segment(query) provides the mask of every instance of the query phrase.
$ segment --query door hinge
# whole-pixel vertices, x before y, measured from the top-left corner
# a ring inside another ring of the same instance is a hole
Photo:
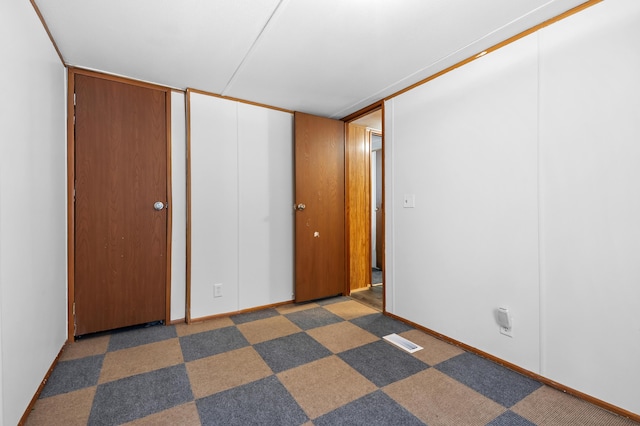
[[[76,320],[75,303],[75,301],[72,306],[73,324],[74,336],[76,335],[77,325]]]
[[[76,121],[76,112],[75,114],[76,106],[76,94],[74,91],[73,98],[73,107],[74,105],[73,114],[73,123],[75,127]]]

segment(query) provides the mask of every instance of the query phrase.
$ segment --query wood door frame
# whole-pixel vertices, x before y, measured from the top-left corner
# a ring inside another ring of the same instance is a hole
[[[382,140],[382,147],[381,151],[382,161],[381,175],[382,183],[382,199],[381,203],[382,213],[382,229],[378,229],[377,232],[382,232],[382,257],[381,261],[383,273],[382,311],[386,314],[386,258],[385,254],[386,240],[386,206],[385,183],[385,126],[384,119],[385,115],[384,100],[381,100],[349,115],[341,119],[345,122],[345,138],[347,135],[347,125],[351,122],[376,111],[380,110],[382,115],[382,123],[380,133]],[[350,268],[351,258],[349,250],[345,250],[346,271],[348,272]],[[349,274],[345,284],[345,295],[350,295],[350,287]],[[347,211],[345,211],[345,227],[348,227],[350,218]],[[350,182],[346,178],[345,185],[345,193],[349,193]],[[349,152],[345,152],[345,164],[347,164],[350,160],[347,156]],[[371,230],[369,227],[369,240],[371,240]],[[348,241],[344,241],[347,248],[348,246]],[[345,148],[348,142],[345,140]],[[369,191],[371,190],[371,186],[369,186]],[[370,209],[368,214],[371,215]],[[348,237],[348,233],[344,234]],[[370,198],[373,195],[369,194]],[[369,255],[369,262],[371,260]]]
[[[371,148],[371,139],[375,136],[379,136],[381,139],[381,147],[379,151],[381,162],[380,174],[381,186],[381,197],[380,206],[382,218],[381,228],[383,232],[379,234],[382,235],[380,247],[376,247],[376,252],[380,251],[381,255],[379,261],[382,266],[383,274],[385,270],[384,265],[385,267],[384,240],[385,242],[384,227],[384,154],[384,134],[383,130],[378,131],[371,130],[368,135],[369,136],[370,150]],[[380,233],[376,224],[376,236]],[[371,199],[375,199],[375,194],[371,193]],[[383,114],[383,121],[384,123],[384,111]],[[375,167],[375,165],[371,165],[371,167]],[[384,286],[384,279],[383,284]]]
[[[75,303],[75,212],[74,203],[75,193],[75,107],[74,103],[75,81],[75,75],[81,75],[148,88],[165,92],[166,149],[167,163],[166,169],[167,181],[167,201],[169,206],[167,210],[166,267],[165,298],[165,325],[170,325],[171,287],[171,258],[172,210],[173,206],[172,199],[171,174],[171,96],[172,90],[166,87],[73,67],[69,67],[67,71],[67,267],[68,283],[67,290],[68,312],[67,316],[68,328],[67,342],[73,342],[75,335],[74,307]]]
[[[371,167],[370,156],[371,129],[362,125],[356,125],[349,121],[345,126],[345,242],[346,257],[345,265],[347,286],[348,290],[347,295],[354,291],[363,290],[370,284],[371,272],[371,191]],[[364,233],[360,232],[363,228],[368,230]],[[365,242],[364,247],[359,244]]]

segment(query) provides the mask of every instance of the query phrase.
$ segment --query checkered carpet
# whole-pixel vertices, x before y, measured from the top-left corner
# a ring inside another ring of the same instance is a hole
[[[411,328],[349,298],[339,297],[314,303],[285,306],[188,325],[146,327],[90,337],[68,345],[28,419],[27,425],[110,425],[114,424],[151,425],[368,425],[597,425],[631,425],[635,423],[619,417]],[[386,342],[381,336],[395,332],[423,347],[420,351],[410,354]]]

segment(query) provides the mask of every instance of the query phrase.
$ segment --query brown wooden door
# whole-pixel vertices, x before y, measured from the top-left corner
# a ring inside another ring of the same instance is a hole
[[[165,319],[167,239],[167,209],[154,210],[154,202],[167,200],[167,137],[165,92],[157,90],[89,76],[75,74],[76,111],[75,142],[75,254],[74,291],[76,336],[84,334]]]
[[[295,228],[295,300],[301,302],[345,293],[345,221],[344,122],[295,112],[295,183],[296,205],[304,204],[296,211]]]

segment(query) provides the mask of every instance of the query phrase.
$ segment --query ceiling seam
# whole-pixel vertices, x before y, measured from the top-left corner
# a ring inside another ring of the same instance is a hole
[[[269,17],[256,37],[245,55],[229,79],[221,93],[222,96],[227,96],[228,92],[234,84],[239,73],[250,56],[255,49],[259,41],[266,30],[280,9],[283,4],[289,0],[279,0],[278,3]]]

